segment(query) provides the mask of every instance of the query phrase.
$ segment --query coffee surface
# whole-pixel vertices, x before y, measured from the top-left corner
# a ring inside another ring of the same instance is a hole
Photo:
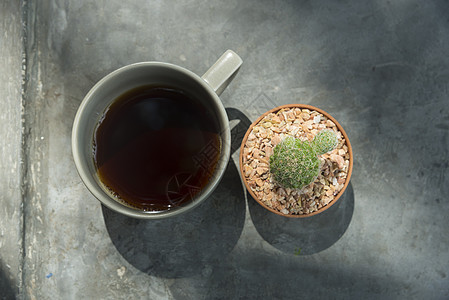
[[[166,210],[187,203],[206,186],[215,170],[221,149],[221,143],[218,125],[214,114],[196,99],[179,90],[161,86],[143,86],[127,92],[116,99],[106,110],[101,118],[94,135],[94,158],[99,178],[115,197],[134,207],[148,211]]]

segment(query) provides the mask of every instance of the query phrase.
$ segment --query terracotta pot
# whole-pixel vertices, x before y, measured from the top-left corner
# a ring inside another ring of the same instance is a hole
[[[346,133],[342,127],[331,115],[324,111],[320,109],[313,106],[301,104],[289,104],[277,107],[268,111],[259,117],[255,122],[251,124],[244,137],[240,148],[239,165],[240,169],[240,173],[244,183],[247,189],[253,198],[262,206],[268,210],[274,213],[285,217],[300,218],[309,217],[320,213],[330,208],[339,199],[346,189],[349,183],[352,172],[353,164],[353,157],[352,148]],[[284,214],[277,210],[271,208],[265,205],[262,200],[258,198],[249,186],[243,171],[243,150],[246,143],[248,137],[254,126],[258,124],[264,117],[270,113],[276,112],[282,109],[289,109],[292,108],[308,109],[311,111],[316,111],[322,114],[334,123],[343,136],[346,142],[348,148],[349,158],[349,165],[346,179],[343,187],[334,198],[334,199],[325,206],[322,207],[316,211],[308,214],[296,215],[288,214]]]

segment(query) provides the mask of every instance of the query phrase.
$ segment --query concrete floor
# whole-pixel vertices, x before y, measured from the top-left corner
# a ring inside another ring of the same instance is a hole
[[[35,1],[3,0],[0,4],[0,299],[211,299],[449,299],[449,293],[449,39],[449,1],[327,1],[237,1],[143,1],[71,1],[67,0]],[[84,96],[97,81],[112,70],[133,62],[155,60],[178,64],[200,75],[227,49],[234,49],[245,61],[239,73],[221,97],[231,119],[240,120],[233,131],[233,158],[218,189],[208,201],[190,213],[164,221],[144,221],[125,218],[103,207],[84,187],[74,167],[70,144],[72,122],[77,109]],[[284,219],[264,211],[245,191],[237,170],[238,142],[249,123],[261,113],[275,106],[289,103],[302,103],[314,105],[330,113],[342,124],[349,136],[355,155],[354,171],[349,188],[339,203],[321,215],[305,220]]]

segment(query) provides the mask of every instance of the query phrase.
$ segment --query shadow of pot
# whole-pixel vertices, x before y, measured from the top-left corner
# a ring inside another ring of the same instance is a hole
[[[242,141],[240,149],[239,164],[240,173],[247,190],[252,197],[264,208],[278,215],[293,218],[304,218],[319,214],[328,209],[337,202],[340,197],[342,196],[349,184],[352,173],[353,165],[353,155],[352,148],[347,135],[342,126],[328,113],[320,109],[313,106],[302,104],[289,104],[285,105],[279,106],[268,111],[263,114],[254,122],[249,127]],[[315,111],[321,114],[333,122],[341,133],[347,147],[348,147],[349,159],[349,164],[346,179],[343,187],[333,198],[328,204],[323,206],[317,210],[306,214],[285,214],[266,205],[261,197],[258,196],[251,187],[244,172],[244,149],[249,135],[252,131],[254,127],[270,113],[276,113],[282,109],[290,109],[292,108],[307,109],[311,111]]]

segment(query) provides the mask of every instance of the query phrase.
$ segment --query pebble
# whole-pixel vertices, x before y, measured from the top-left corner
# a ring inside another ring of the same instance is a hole
[[[250,175],[252,172],[253,168],[249,165],[245,164],[243,168],[244,170],[245,175],[246,177],[250,176]]]
[[[257,174],[261,175],[267,172],[269,170],[266,168],[258,167],[256,170]]]
[[[343,168],[345,164],[345,160],[344,159],[341,155],[331,154],[330,159],[338,164],[338,166],[341,170]]]
[[[252,140],[256,139],[256,135],[252,132],[251,132],[248,137],[248,141],[252,141]]]
[[[310,115],[307,113],[303,113],[299,116],[305,121],[306,121],[310,119]]]
[[[281,139],[279,135],[275,135],[272,137],[271,144],[274,146],[280,143],[281,141]]]

